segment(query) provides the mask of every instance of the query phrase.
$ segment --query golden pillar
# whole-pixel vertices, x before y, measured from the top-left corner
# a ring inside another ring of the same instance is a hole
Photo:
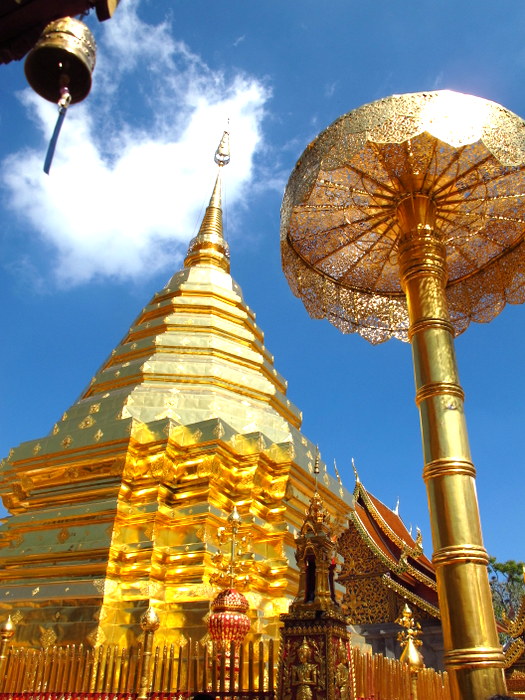
[[[141,626],[144,632],[144,647],[140,679],[140,685],[139,689],[138,700],[146,700],[151,689],[151,659],[153,651],[153,642],[155,631],[160,627],[160,621],[154,609],[150,606],[141,618]]]
[[[498,642],[486,567],[489,558],[483,546],[475,486],[475,470],[471,460],[463,407],[464,395],[458,379],[453,337],[465,330],[471,320],[490,321],[507,303],[525,302],[523,271],[525,256],[525,122],[499,105],[474,97],[446,91],[392,96],[350,112],[337,120],[307,147],[291,176],[283,200],[281,234],[283,266],[293,292],[302,299],[313,318],[327,318],[344,332],[356,332],[375,344],[393,337],[411,341],[424,456],[424,477],[427,487],[445,650],[445,660],[455,698],[479,700],[505,692],[502,652]]]
[[[426,483],[434,545],[433,561],[435,566],[443,628],[446,666],[449,672],[463,669],[463,673],[453,673],[463,698],[484,698],[492,679],[499,692],[504,693],[503,671],[493,670],[503,667],[503,657],[494,622],[490,589],[487,575],[488,555],[483,546],[475,485],[475,469],[471,459],[463,405],[464,394],[459,381],[454,349],[453,327],[449,320],[445,290],[447,277],[446,248],[435,222],[435,205],[428,196],[416,195],[403,199],[398,205],[397,214],[402,232],[399,242],[399,263],[401,283],[406,295],[410,322],[409,337],[412,346],[416,389],[416,400],[420,415],[424,462],[424,479]]]

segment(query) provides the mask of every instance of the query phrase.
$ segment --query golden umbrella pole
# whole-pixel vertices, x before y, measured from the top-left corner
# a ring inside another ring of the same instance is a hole
[[[466,329],[471,320],[490,321],[507,303],[525,302],[525,122],[495,103],[475,97],[445,91],[397,95],[366,105],[339,118],[308,146],[290,177],[283,201],[281,223],[281,249],[284,270],[293,292],[302,298],[311,316],[328,319],[344,332],[357,332],[373,344],[395,337],[411,341],[424,454],[424,477],[427,487],[447,668],[455,698],[482,700],[505,691],[502,652],[498,642],[486,566],[489,560],[483,546],[475,486],[475,471],[471,460],[463,407],[464,396],[458,377],[452,337]]]
[[[420,414],[424,462],[423,474],[427,489],[434,546],[433,561],[435,565],[443,627],[446,667],[456,681],[461,697],[485,699],[489,694],[506,693],[503,672],[503,657],[496,632],[487,573],[488,556],[483,546],[475,485],[475,469],[471,459],[463,407],[464,393],[460,385],[455,356],[452,325],[449,319],[445,291],[447,276],[446,249],[435,223],[435,205],[428,197],[415,195],[402,200],[397,207],[397,215],[402,233],[398,245],[401,284],[406,294],[410,322],[409,337],[412,346],[416,388],[416,401]]]

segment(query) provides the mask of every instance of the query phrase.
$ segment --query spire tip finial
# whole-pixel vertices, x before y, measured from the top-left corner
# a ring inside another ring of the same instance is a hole
[[[229,131],[225,130],[222,137],[214,156],[214,160],[220,168],[226,165],[230,162]]]
[[[228,246],[223,236],[223,231],[221,195],[221,173],[220,169],[230,161],[229,140],[229,132],[225,130],[214,156],[215,162],[219,165],[219,169],[212,194],[198,233],[190,243],[187,255],[184,262],[185,267],[190,267],[199,264],[206,264],[215,266],[229,272],[229,251]]]
[[[343,483],[338,470],[336,462],[336,460],[334,457],[334,469],[339,486],[339,491],[340,496],[344,501],[344,494]]]

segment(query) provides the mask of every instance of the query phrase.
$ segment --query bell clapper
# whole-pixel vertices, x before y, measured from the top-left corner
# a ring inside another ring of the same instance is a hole
[[[66,115],[67,109],[71,102],[71,94],[67,86],[60,87],[60,97],[58,103],[58,108],[59,114],[48,148],[44,165],[44,173],[49,174],[56,146],[62,125]]]
[[[40,37],[26,59],[24,68],[27,79],[32,88],[42,97],[58,105],[59,114],[46,156],[43,172],[49,173],[61,127],[68,107],[86,98],[91,88],[93,71],[96,59],[96,46],[94,38],[87,26],[78,19],[66,16],[51,22],[45,27]]]

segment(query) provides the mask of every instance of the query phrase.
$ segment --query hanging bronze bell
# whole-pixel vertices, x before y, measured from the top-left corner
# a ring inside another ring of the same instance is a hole
[[[25,74],[30,85],[39,95],[52,102],[59,103],[63,88],[68,88],[72,103],[80,102],[89,94],[92,82],[91,78],[96,58],[96,45],[92,34],[84,23],[71,17],[65,17],[47,24],[39,39],[25,60]]]

